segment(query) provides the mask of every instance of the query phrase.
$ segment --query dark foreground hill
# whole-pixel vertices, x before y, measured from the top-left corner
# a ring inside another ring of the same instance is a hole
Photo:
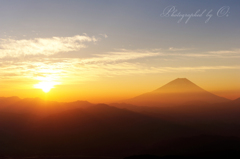
[[[221,135],[236,136],[240,137],[240,103],[239,99],[237,99],[232,101],[220,103],[211,104],[207,103],[191,103],[168,107],[159,107],[139,106],[122,103],[114,103],[110,105],[120,108],[129,110],[150,116],[163,120],[168,121],[181,125],[186,125],[192,128],[203,131],[208,134],[216,134]]]
[[[15,96],[10,98],[0,98],[0,158],[19,158],[24,157],[47,158],[121,158],[129,156],[137,156],[143,154],[148,154],[158,156],[189,156],[214,155],[221,152],[238,153],[240,150],[240,120],[239,116],[240,112],[239,108],[240,104],[238,100],[216,104],[207,104],[184,105],[176,107],[170,107],[169,109],[156,107],[142,107],[131,105],[118,104],[111,106],[104,104],[94,104],[84,101],[79,101],[68,103],[62,103],[50,101],[45,101],[38,98],[30,99],[20,99]]]
[[[98,156],[124,156],[139,152],[157,141],[178,136],[179,137],[197,134],[199,133],[190,128],[131,111],[109,106],[104,104],[93,104],[86,102],[61,103],[55,102],[48,102],[37,98],[33,99],[14,100],[14,102],[6,102],[15,98],[1,98],[2,102],[0,114],[0,154],[7,156],[22,156],[45,155],[75,155]]]

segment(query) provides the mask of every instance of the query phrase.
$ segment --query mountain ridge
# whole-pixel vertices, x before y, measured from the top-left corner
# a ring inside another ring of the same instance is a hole
[[[206,91],[192,82],[186,78],[178,78],[174,80],[151,92],[146,93],[124,101],[125,103],[137,105],[148,106],[161,106],[176,105],[194,102],[195,102],[218,103],[230,101],[230,100],[223,97],[220,97],[207,91]]]

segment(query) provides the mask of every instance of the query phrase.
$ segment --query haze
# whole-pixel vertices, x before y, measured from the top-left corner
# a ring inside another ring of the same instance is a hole
[[[43,159],[145,159],[186,158],[240,158],[240,26],[240,4],[238,0],[126,0],[0,0],[0,158],[7,159],[24,159],[28,158]]]
[[[0,14],[0,96],[18,96],[22,98],[35,97],[51,100],[62,101],[87,100],[93,102],[110,102],[128,99],[152,90],[176,78],[186,78],[190,79],[205,89],[217,95],[231,99],[237,99],[240,93],[239,54],[239,3],[235,1],[201,1],[201,2],[186,0],[185,3],[172,1],[106,1],[90,1],[86,0],[78,1],[49,1],[45,0],[37,2],[25,0],[21,1],[1,1]],[[177,6],[177,9],[183,13],[193,13],[200,9],[213,10],[213,17],[205,24],[206,17],[192,18],[187,24],[183,22],[179,23],[177,18],[159,16],[166,6]],[[218,17],[214,14],[223,6],[230,6],[230,13],[228,17]]]

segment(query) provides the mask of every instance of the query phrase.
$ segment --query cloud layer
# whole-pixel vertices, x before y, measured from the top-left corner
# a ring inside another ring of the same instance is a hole
[[[209,70],[221,70],[240,69],[240,65],[227,65],[219,63],[218,65],[211,66],[209,63],[202,66],[192,65],[191,63],[187,67],[187,63],[183,65],[173,63],[168,62],[164,64],[160,63],[164,60],[169,61],[174,60],[179,61],[183,59],[182,57],[190,59],[196,58],[200,59],[211,58],[239,58],[239,49],[219,51],[213,51],[198,53],[200,52],[192,53],[197,50],[190,48],[170,48],[166,50],[162,49],[144,50],[124,50],[124,49],[116,51],[93,54],[83,58],[57,58],[49,55],[65,52],[77,51],[83,48],[87,47],[87,42],[94,42],[99,41],[94,37],[90,37],[86,35],[81,36],[77,35],[72,37],[64,37],[40,38],[19,40],[13,39],[0,39],[0,82],[5,81],[14,81],[28,80],[36,83],[38,81],[49,81],[59,83],[72,84],[87,81],[96,80],[103,77],[110,77],[122,75],[153,74],[165,73],[194,72],[201,72]],[[35,55],[47,55],[40,58]],[[27,56],[32,55],[27,58],[17,58]],[[154,65],[151,60],[156,61]],[[108,35],[101,35],[106,38]]]
[[[137,63],[134,63],[127,60],[131,59],[140,58],[139,56],[133,56],[126,60],[125,54],[122,55],[118,54],[117,55],[113,54],[114,59],[110,60],[104,57],[80,59],[68,58],[51,58],[33,59],[30,61],[25,61],[5,62],[1,62],[0,72],[0,76],[2,80],[24,79],[32,79],[40,81],[53,81],[68,84],[72,84],[80,82],[97,80],[103,77],[112,77],[122,75],[154,74],[165,73],[193,72],[202,72],[210,70],[227,70],[240,69],[240,65],[228,66],[224,65],[210,66],[191,66],[185,67],[157,66],[152,66],[147,64],[135,62]],[[147,54],[140,57],[150,56],[152,54]],[[119,56],[123,56],[120,59]]]
[[[43,38],[27,39],[29,40],[24,39],[20,40],[12,39],[0,39],[0,58],[7,57],[17,57],[29,55],[51,55],[63,52],[77,51],[87,46],[83,43],[86,42],[95,42],[98,40],[94,37],[90,37],[86,35],[81,36],[79,35],[75,35],[77,36],[69,37],[59,37],[47,38]]]

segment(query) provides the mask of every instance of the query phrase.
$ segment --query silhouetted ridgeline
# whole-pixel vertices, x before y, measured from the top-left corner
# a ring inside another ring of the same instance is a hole
[[[33,99],[19,99],[14,102],[10,102],[11,99],[16,99],[15,97],[13,98],[1,98],[1,103],[0,124],[0,142],[1,140],[0,154],[17,156],[20,155],[46,155],[57,154],[64,155],[68,154],[97,155],[125,156],[126,155],[144,149],[146,145],[150,145],[160,140],[177,136],[186,136],[186,132],[189,134],[195,134],[195,131],[187,127],[177,125],[173,123],[137,113],[127,110],[117,108],[102,104],[93,105],[87,102],[60,103],[56,102],[48,102],[37,98]],[[178,135],[174,133],[178,131]]]
[[[197,102],[183,100],[185,101],[170,106],[156,105],[138,106],[131,104],[117,103],[108,105],[104,104],[94,104],[84,101],[79,101],[68,103],[63,103],[51,101],[45,101],[38,98],[19,99],[18,97],[0,98],[0,158],[21,158],[26,157],[45,158],[117,158],[172,158],[180,156],[183,157],[204,157],[208,156],[213,157],[239,155],[240,147],[240,100],[229,101],[211,94],[211,98],[223,100],[222,102],[206,102],[206,96]],[[178,93],[196,90],[202,90],[190,82],[185,83],[184,79],[161,88],[170,91],[169,86],[177,88]],[[185,85],[192,86],[185,89]],[[173,100],[176,97],[172,96]]]
[[[159,88],[151,92],[143,94],[134,98],[123,101],[125,103],[142,106],[156,106],[160,107],[167,106],[174,106],[182,104],[191,103],[195,103],[199,102],[204,103],[219,103],[231,101],[229,99],[223,98],[206,91],[190,81],[188,79],[184,78],[178,78]]]

